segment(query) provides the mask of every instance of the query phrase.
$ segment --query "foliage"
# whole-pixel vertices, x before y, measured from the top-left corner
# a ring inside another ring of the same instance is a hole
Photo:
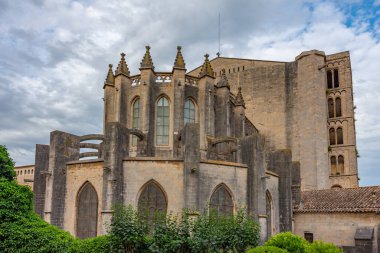
[[[308,253],[341,253],[343,252],[342,249],[338,248],[338,247],[331,243],[326,243],[317,240],[311,244],[310,244],[309,248]]]
[[[70,247],[69,252],[74,253],[106,253],[110,252],[110,246],[111,248],[110,241],[110,237],[109,235],[105,235],[103,236],[99,236],[94,238],[90,238],[81,240],[82,239],[77,239],[72,243]]]
[[[6,147],[4,145],[0,145],[0,178],[4,178],[10,181],[14,180],[16,176],[16,174],[14,170],[14,161],[10,157]]]
[[[248,250],[246,253],[288,253],[288,251],[284,249],[279,248],[274,246],[260,246],[253,249]]]
[[[0,252],[66,252],[73,238],[70,234],[61,230],[56,227],[51,225],[44,221],[36,214],[32,210],[32,197],[33,195],[29,187],[18,185],[16,181],[8,181],[8,179],[0,178]]]
[[[133,252],[138,252],[138,248],[144,248],[146,240],[145,236],[147,229],[145,224],[139,217],[137,213],[132,206],[125,207],[125,206],[119,204],[114,206],[114,212],[111,221],[109,234],[110,234],[111,247],[112,251]]]
[[[286,249],[288,252],[293,253],[304,253],[308,252],[309,243],[303,238],[299,236],[295,235],[290,232],[286,232],[284,233],[280,233],[271,237],[264,245],[267,246],[275,246],[282,249]]]
[[[248,248],[257,246],[259,239],[259,226],[254,220],[254,219],[248,216],[245,210],[239,210],[236,216],[225,216],[219,217],[212,213],[208,216],[202,215],[195,220],[192,232],[192,236],[189,243],[192,250],[192,252],[227,252],[231,251],[236,252],[243,252]]]
[[[73,238],[70,234],[55,227],[42,220],[38,215],[30,212],[30,213],[16,221],[10,222],[2,222],[0,225],[0,252],[67,252],[69,246],[73,240]]]
[[[0,178],[0,219],[3,223],[17,220],[25,216],[25,214],[32,212],[32,200],[33,194],[30,189],[30,188],[26,186],[22,186],[18,185],[16,181],[9,181],[5,178]]]
[[[152,237],[152,242],[150,248],[151,252],[163,252],[167,253],[184,252],[189,252],[190,229],[190,225],[188,217],[186,213],[183,213],[181,218],[171,215],[173,214],[165,215],[161,216],[155,223]]]

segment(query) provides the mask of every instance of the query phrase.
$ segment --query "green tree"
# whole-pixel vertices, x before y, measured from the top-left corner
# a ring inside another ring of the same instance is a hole
[[[14,180],[16,176],[16,174],[14,170],[14,162],[10,157],[6,147],[4,145],[0,145],[0,178],[5,178],[10,181]]]

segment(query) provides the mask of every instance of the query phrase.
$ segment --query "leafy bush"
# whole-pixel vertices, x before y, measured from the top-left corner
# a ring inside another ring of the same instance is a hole
[[[0,178],[4,178],[10,181],[14,180],[16,176],[16,174],[14,170],[14,162],[10,157],[6,147],[4,145],[0,145]]]
[[[74,253],[106,253],[110,252],[110,246],[111,248],[110,241],[110,237],[109,235],[105,235],[103,236],[99,236],[94,238],[82,239],[84,240],[77,239],[72,243],[70,247],[69,252]]]
[[[279,248],[274,246],[260,246],[253,249],[248,250],[246,253],[288,253],[288,251],[284,249]]]
[[[152,242],[150,248],[151,252],[174,252],[189,252],[190,228],[188,217],[184,212],[180,218],[176,217],[171,214],[162,216],[155,222],[152,238]]]
[[[334,245],[335,244],[329,243],[325,243],[321,241],[316,241],[311,244],[310,244],[309,248],[308,253],[340,253],[344,252],[339,248]]]
[[[236,216],[225,216],[219,217],[212,213],[208,216],[202,215],[195,220],[192,232],[192,236],[189,242],[192,252],[229,252],[227,251],[243,252],[248,248],[257,246],[259,239],[259,226],[254,220],[254,219],[248,216],[245,210],[239,210]]]
[[[308,251],[309,244],[306,240],[299,236],[295,235],[290,232],[286,232],[284,233],[280,233],[271,237],[264,245],[267,246],[275,246],[282,249],[286,249],[288,252],[293,253],[307,253]]]
[[[18,185],[16,181],[9,181],[5,178],[0,178],[0,220],[3,222],[8,222],[17,220],[29,213],[32,212],[32,200],[33,194],[30,189],[30,188],[26,186],[22,186]]]
[[[111,221],[109,235],[110,233],[110,239],[111,247],[112,251],[133,252],[138,252],[139,248],[144,248],[146,241],[145,234],[146,236],[147,227],[145,223],[140,219],[137,213],[132,206],[125,207],[119,204],[114,206],[114,212]]]

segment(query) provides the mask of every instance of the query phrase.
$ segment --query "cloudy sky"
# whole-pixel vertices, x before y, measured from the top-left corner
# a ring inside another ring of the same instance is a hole
[[[349,50],[351,54],[356,110],[356,123],[359,158],[360,185],[380,185],[380,107],[380,0],[357,1],[353,0],[342,1],[252,0],[243,1],[229,0],[161,0],[130,0],[126,1],[106,0],[28,0],[24,1],[0,0],[0,143],[7,146],[17,165],[33,164],[35,143],[49,144],[49,131],[60,130],[77,134],[100,133],[102,125],[102,87],[109,63],[117,64],[120,52],[125,52],[132,73],[137,73],[145,45],[149,44],[156,70],[171,70],[177,45],[182,45],[187,68],[191,69],[201,64],[204,52],[214,56],[218,49],[218,12],[221,16],[222,56],[291,61],[302,51],[313,49],[323,50],[328,54]]]

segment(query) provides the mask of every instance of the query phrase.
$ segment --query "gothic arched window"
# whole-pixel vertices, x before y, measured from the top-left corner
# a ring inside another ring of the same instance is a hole
[[[210,201],[210,211],[215,212],[218,216],[221,215],[232,215],[233,213],[233,201],[231,196],[225,185],[220,185],[220,186],[216,188],[216,189],[212,195]]]
[[[341,155],[339,155],[338,158],[338,165],[337,174],[341,174],[340,175],[344,174],[344,157]]]
[[[329,98],[328,101],[328,112],[329,118],[334,118],[334,102],[332,98]]]
[[[334,128],[330,128],[329,131],[330,146],[331,145],[336,145],[336,141],[335,130]]]
[[[140,121],[140,99],[138,98],[133,102],[132,109],[132,128],[135,129],[139,129]],[[137,146],[137,142],[138,140],[137,136],[133,135],[132,136],[132,146]]]
[[[332,156],[330,159],[331,167],[331,174],[335,175],[337,171],[336,158],[336,156]]]
[[[335,103],[335,115],[336,117],[340,117],[342,116],[341,105],[341,100],[340,98],[336,98]]]
[[[184,124],[189,123],[195,123],[195,106],[192,100],[191,99],[187,99],[185,102],[184,109]]]
[[[343,131],[341,127],[337,128],[337,144],[340,145],[338,144],[343,144]]]
[[[143,189],[138,200],[138,212],[141,217],[147,220],[150,225],[156,218],[157,213],[161,213],[165,214],[167,210],[167,203],[166,198],[164,193],[161,189],[156,182],[152,181],[147,183]]]
[[[77,237],[82,239],[92,237],[96,237],[97,235],[98,206],[98,197],[95,189],[90,182],[86,182],[79,191],[77,197],[77,215],[76,219],[77,229],[76,233]]]
[[[158,100],[157,104],[156,125],[156,144],[159,145],[168,145],[169,143],[169,127],[170,117],[169,102],[167,98],[163,97],[162,97]]]

